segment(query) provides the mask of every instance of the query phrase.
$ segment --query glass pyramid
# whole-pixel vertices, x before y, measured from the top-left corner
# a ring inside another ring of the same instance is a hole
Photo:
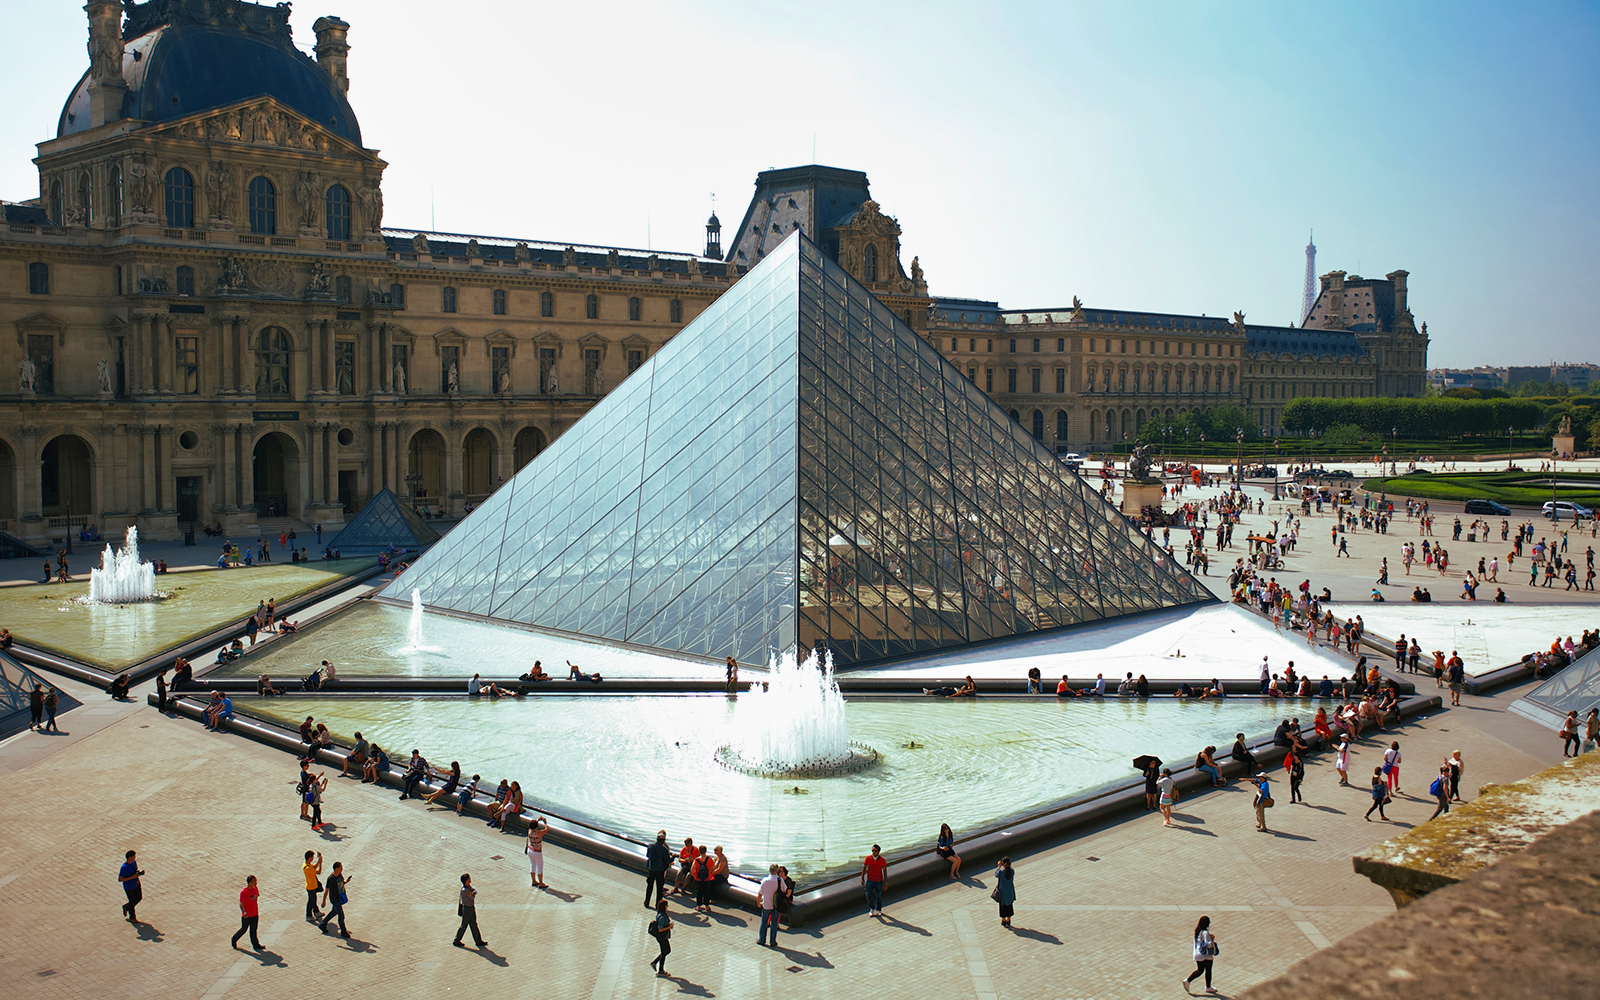
[[[1581,722],[1590,708],[1600,706],[1600,650],[1579,656],[1575,661],[1524,695],[1510,706],[1513,711],[1558,729],[1561,721],[1569,711],[1577,711]]]
[[[21,723],[11,719],[12,715],[20,716],[29,711],[30,693],[35,686],[41,686],[47,691],[54,687],[51,683],[7,655],[0,654],[0,733],[9,734],[14,726],[20,729]],[[78,704],[75,700],[62,692],[59,710],[63,711]]]
[[[410,550],[424,549],[441,539],[439,533],[406,504],[391,490],[386,487],[379,491],[329,543],[343,554],[375,552],[394,546]]]
[[[694,655],[762,663],[775,648],[826,645],[841,666],[1213,599],[1205,590],[809,240],[797,234],[777,249],[415,564],[405,577],[431,607]]]

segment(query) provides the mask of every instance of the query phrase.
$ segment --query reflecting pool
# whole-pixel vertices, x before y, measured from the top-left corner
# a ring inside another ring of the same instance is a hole
[[[493,678],[515,677],[530,670],[538,659],[546,672],[564,680],[569,659],[587,673],[599,672],[606,678],[718,679],[723,676],[722,667],[646,652],[430,612],[422,614],[420,645],[412,634],[412,608],[367,600],[261,653],[218,668],[209,676],[303,676],[324,658],[334,662],[340,676],[457,677],[480,673]]]
[[[173,573],[157,577],[157,588],[172,595],[163,601],[122,605],[80,603],[90,590],[87,578],[67,584],[42,584],[0,588],[0,624],[10,629],[20,642],[110,670],[119,670],[155,654],[212,631],[253,612],[259,602],[270,598],[282,602],[374,565],[375,559],[347,559],[332,563],[275,564]]]
[[[1271,733],[1277,709],[1254,699],[1190,702],[1175,699],[1075,701],[855,700],[846,708],[851,738],[883,753],[882,766],[851,775],[822,779],[765,779],[725,770],[712,757],[732,730],[734,702],[719,696],[640,697],[583,696],[496,700],[455,698],[319,698],[309,696],[235,701],[240,710],[292,727],[311,714],[347,742],[356,730],[387,748],[399,765],[415,746],[438,767],[459,760],[466,775],[479,773],[490,790],[504,777],[522,782],[530,811],[543,809],[645,841],[664,827],[675,847],[686,837],[725,849],[735,870],[755,874],[775,860],[811,878],[852,872],[875,842],[893,859],[930,848],[943,821],[963,836],[1021,818],[1049,804],[1135,776],[1130,759],[1151,752],[1174,764],[1188,764],[1207,743],[1226,749],[1241,730],[1252,738]]]

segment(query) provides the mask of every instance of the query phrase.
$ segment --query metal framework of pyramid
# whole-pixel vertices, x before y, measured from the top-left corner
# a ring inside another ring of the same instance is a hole
[[[399,499],[393,491],[385,487],[376,494],[328,544],[343,553],[377,552],[394,546],[409,550],[421,550],[438,541],[441,537],[436,530]]]
[[[1510,710],[1557,730],[1568,711],[1577,711],[1581,721],[1590,709],[1600,705],[1600,650],[1581,655],[1577,660],[1524,695],[1509,706]]]
[[[404,581],[438,609],[694,655],[763,663],[774,649],[826,646],[844,666],[1214,599],[1209,592],[1030,436],[963,374],[799,233],[778,248],[416,563]]]

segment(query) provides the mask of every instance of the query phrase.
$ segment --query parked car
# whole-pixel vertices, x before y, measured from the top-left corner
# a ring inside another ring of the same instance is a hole
[[[1489,499],[1469,499],[1465,504],[1464,513],[1509,517],[1512,512],[1506,507]]]
[[[1543,504],[1542,512],[1545,517],[1560,520],[1573,521],[1594,517],[1594,511],[1578,504],[1566,501],[1547,501]]]
[[[1349,480],[1354,478],[1354,474],[1347,470],[1334,470],[1324,473],[1324,478]]]
[[[1083,461],[1082,456],[1078,453],[1070,451],[1058,451],[1057,454],[1059,459],[1065,463],[1069,469],[1076,471],[1081,467]]]

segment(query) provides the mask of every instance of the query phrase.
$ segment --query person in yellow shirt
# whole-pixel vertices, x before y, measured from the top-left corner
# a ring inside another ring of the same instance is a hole
[[[303,871],[308,899],[305,918],[309,922],[318,922],[322,915],[317,903],[317,895],[323,888],[319,877],[323,866],[323,860],[320,853],[309,850],[304,855]]]

